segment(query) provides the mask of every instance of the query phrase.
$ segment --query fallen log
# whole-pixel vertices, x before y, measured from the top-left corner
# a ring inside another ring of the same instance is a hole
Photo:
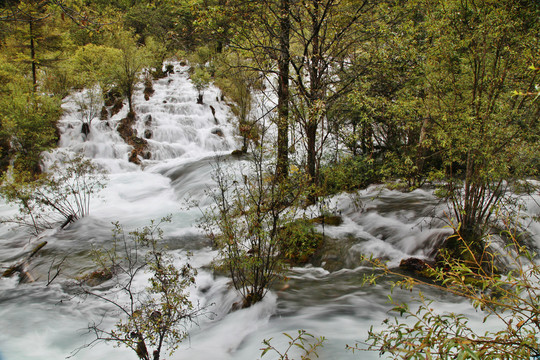
[[[43,241],[36,245],[25,259],[17,263],[12,265],[7,269],[3,272],[2,277],[10,277],[18,273],[19,275],[19,284],[24,283],[28,283],[33,282],[36,280],[27,269],[29,263],[32,258],[46,245],[47,245],[47,241]]]

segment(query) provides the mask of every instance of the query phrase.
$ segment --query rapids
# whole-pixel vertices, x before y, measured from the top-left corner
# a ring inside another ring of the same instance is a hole
[[[180,265],[185,260],[187,250],[193,253],[190,263],[199,269],[195,285],[190,291],[193,301],[209,306],[212,315],[199,318],[199,324],[191,329],[190,336],[173,355],[163,354],[163,359],[214,359],[254,360],[260,358],[263,339],[274,338],[272,344],[282,349],[287,345],[282,332],[293,334],[299,329],[327,338],[319,352],[320,359],[378,359],[378,353],[355,353],[345,350],[345,346],[365,339],[371,325],[377,326],[387,317],[390,306],[386,301],[390,290],[386,282],[361,288],[362,275],[370,271],[360,263],[360,253],[370,253],[388,260],[394,266],[407,257],[429,258],[434,245],[450,232],[439,219],[445,208],[429,190],[418,190],[408,193],[372,187],[358,193],[337,196],[329,200],[326,206],[343,217],[345,223],[336,227],[327,226],[318,228],[332,240],[328,251],[319,264],[291,269],[286,286],[281,284],[260,303],[248,309],[231,312],[231,307],[238,299],[226,277],[214,275],[208,266],[217,253],[195,224],[201,215],[200,209],[187,206],[195,198],[203,208],[210,203],[204,191],[213,185],[211,177],[215,154],[226,156],[239,145],[231,110],[220,98],[220,91],[212,86],[204,92],[204,105],[196,104],[197,93],[188,78],[187,67],[175,63],[175,73],[154,83],[155,94],[146,102],[140,88],[134,98],[137,120],[135,127],[139,135],[152,132],[148,140],[151,157],[138,166],[128,162],[130,148],[113,129],[126,114],[127,107],[107,121],[93,120],[89,136],[84,140],[74,103],[68,100],[64,105],[65,114],[60,123],[61,134],[60,148],[65,151],[81,151],[109,172],[108,185],[93,202],[90,215],[62,230],[50,230],[33,239],[22,230],[5,225],[0,228],[0,266],[4,268],[24,257],[36,241],[46,240],[48,244],[32,262],[31,269],[39,281],[18,285],[16,278],[0,278],[0,360],[63,359],[70,355],[79,360],[110,359],[119,360],[136,359],[131,350],[103,343],[71,353],[94,338],[86,330],[88,323],[96,320],[111,326],[117,320],[106,315],[107,305],[94,299],[81,300],[73,297],[66,284],[73,278],[94,268],[88,257],[91,247],[106,247],[111,237],[112,221],[119,221],[127,230],[148,225],[150,220],[172,214],[173,221],[163,225],[167,245]],[[474,319],[482,318],[460,299],[446,298],[444,294],[430,292],[441,310],[455,310],[457,304]],[[49,286],[44,286],[50,264],[67,255],[61,276]],[[16,210],[2,202],[0,216],[11,216]],[[410,293],[397,291],[393,297],[409,299]],[[138,286],[144,287],[146,278],[140,278]]]

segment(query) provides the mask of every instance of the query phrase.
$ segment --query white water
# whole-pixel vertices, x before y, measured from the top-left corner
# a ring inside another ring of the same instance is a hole
[[[175,74],[154,83],[155,94],[146,102],[140,90],[134,100],[138,117],[136,126],[139,136],[151,129],[153,137],[148,140],[152,157],[139,166],[127,162],[130,149],[113,129],[126,114],[126,108],[108,121],[94,120],[87,140],[83,140],[74,106],[66,103],[66,114],[62,121],[61,148],[70,151],[82,151],[110,172],[108,185],[92,204],[91,215],[65,229],[46,232],[40,237],[49,243],[32,262],[32,272],[41,279],[35,283],[18,285],[16,278],[0,280],[0,360],[63,359],[93,337],[84,332],[90,321],[99,321],[107,306],[94,299],[74,300],[65,285],[72,278],[93,268],[87,253],[93,246],[106,247],[111,237],[112,221],[119,221],[127,230],[142,226],[171,213],[174,221],[163,226],[168,246],[181,264],[188,250],[194,252],[190,262],[199,269],[196,285],[190,292],[193,300],[210,306],[213,316],[200,319],[199,327],[192,328],[190,339],[184,342],[173,356],[163,355],[165,359],[259,359],[263,339],[274,338],[273,344],[282,349],[287,343],[281,332],[295,333],[299,328],[328,339],[319,353],[321,359],[377,359],[377,353],[354,354],[345,350],[345,345],[364,340],[371,325],[378,326],[391,306],[385,303],[389,288],[387,283],[369,287],[360,287],[363,274],[369,271],[359,261],[360,254],[369,253],[388,259],[393,266],[406,257],[428,258],[435,243],[450,231],[437,218],[443,209],[431,192],[420,190],[409,193],[371,188],[354,195],[343,195],[332,199],[328,207],[343,214],[344,223],[337,227],[319,228],[332,238],[331,251],[315,266],[298,267],[291,270],[286,290],[282,283],[260,303],[248,309],[230,312],[233,303],[239,300],[226,278],[213,275],[207,266],[217,254],[195,225],[201,211],[185,206],[190,198],[205,204],[205,190],[212,185],[211,174],[214,154],[227,154],[237,147],[231,112],[225,104],[217,100],[220,91],[212,87],[205,92],[205,105],[196,105],[196,92],[187,78],[187,68],[175,64]],[[9,231],[6,225],[0,228],[0,266],[6,267],[25,255],[34,240],[20,230]],[[102,343],[74,354],[73,359],[135,359],[133,351]],[[68,255],[62,276],[47,288],[44,283],[50,262]],[[440,306],[442,310],[455,308],[456,300],[473,318],[478,316],[459,300],[447,299]],[[2,204],[0,210],[2,216],[13,214],[14,209]],[[106,316],[103,323],[112,325],[116,320]],[[408,293],[398,293],[396,297],[408,298]],[[145,278],[140,278],[137,284],[143,288]],[[209,105],[215,108],[216,124]],[[223,136],[214,133],[219,128]],[[439,300],[441,294],[431,294]]]

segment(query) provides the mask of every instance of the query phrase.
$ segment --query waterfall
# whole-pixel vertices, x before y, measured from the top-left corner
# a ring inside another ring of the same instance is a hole
[[[121,120],[127,116],[127,106],[107,120],[93,119],[88,136],[82,135],[76,104],[68,98],[64,104],[65,114],[59,124],[61,135],[59,151],[82,152],[110,173],[107,185],[93,202],[90,215],[62,230],[52,230],[41,234],[39,241],[47,241],[46,247],[32,263],[30,271],[38,278],[37,282],[18,285],[16,278],[0,278],[0,360],[63,359],[83,344],[94,339],[86,330],[89,321],[102,321],[103,326],[113,326],[117,319],[107,315],[108,305],[95,299],[80,300],[70,292],[67,284],[80,274],[94,269],[88,253],[94,248],[106,248],[111,240],[112,221],[118,221],[128,230],[148,225],[149,221],[172,214],[173,221],[163,225],[167,246],[179,265],[185,261],[187,252],[193,253],[190,261],[199,271],[190,293],[192,301],[209,306],[210,315],[199,319],[199,325],[190,330],[190,336],[169,359],[230,359],[251,360],[259,358],[263,339],[274,338],[274,346],[283,349],[288,344],[281,332],[295,333],[299,328],[328,339],[319,353],[321,359],[379,359],[378,353],[353,354],[344,350],[345,346],[365,339],[370,325],[378,326],[391,307],[385,303],[389,284],[361,288],[362,276],[371,271],[359,261],[361,252],[387,259],[393,267],[406,257],[430,258],[432,248],[450,232],[440,220],[444,207],[430,190],[418,190],[408,193],[374,187],[352,194],[342,194],[329,199],[326,207],[343,216],[343,225],[318,227],[327,236],[331,250],[319,263],[291,269],[288,277],[261,302],[250,308],[231,312],[232,305],[239,300],[227,278],[213,273],[209,265],[218,253],[195,225],[201,214],[199,209],[187,206],[191,200],[198,200],[204,206],[205,190],[213,186],[212,175],[215,154],[227,155],[239,146],[233,114],[221,97],[220,90],[212,86],[204,93],[204,104],[196,104],[197,93],[189,80],[188,67],[174,62],[174,73],[154,82],[154,94],[146,101],[141,87],[137,89],[134,99],[136,118],[133,126],[138,137],[147,140],[147,156],[140,159],[140,166],[128,161],[133,147],[124,142],[116,130]],[[6,267],[29,252],[32,245],[26,232],[3,225],[0,229],[0,266]],[[77,353],[72,359],[134,359],[132,350],[101,343]],[[440,301],[440,309],[454,309],[457,303],[476,322],[482,319],[462,299],[450,298],[442,299],[439,293],[428,294]],[[61,276],[49,286],[45,286],[51,263],[66,257]],[[16,212],[11,206],[0,203],[0,215],[5,216]],[[398,289],[393,298],[409,300],[409,293]],[[138,287],[146,287],[146,277],[136,278]],[[45,162],[50,163],[58,153],[54,152]]]

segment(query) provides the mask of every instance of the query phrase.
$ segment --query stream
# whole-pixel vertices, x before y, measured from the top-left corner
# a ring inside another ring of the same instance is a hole
[[[380,326],[391,307],[387,302],[391,278],[376,285],[361,287],[362,276],[373,271],[361,263],[360,254],[369,254],[386,259],[394,267],[403,259],[413,257],[427,259],[433,256],[433,247],[451,232],[441,219],[446,208],[430,190],[421,189],[406,193],[374,186],[354,194],[344,194],[328,199],[326,205],[330,211],[341,214],[344,221],[340,226],[318,226],[327,238],[326,252],[316,264],[292,268],[287,275],[288,279],[270,292],[263,301],[250,308],[231,312],[232,305],[239,300],[227,277],[214,274],[209,265],[218,253],[196,225],[202,214],[200,208],[187,206],[195,199],[203,209],[211,203],[205,191],[213,186],[212,173],[216,155],[223,155],[233,163],[238,161],[229,154],[240,146],[232,111],[220,97],[220,90],[211,86],[204,94],[204,105],[196,104],[197,93],[188,77],[188,67],[175,63],[175,73],[154,82],[155,93],[147,102],[139,88],[134,98],[137,134],[151,134],[148,140],[151,157],[139,166],[128,162],[130,148],[113,129],[126,114],[126,107],[106,121],[93,120],[87,140],[83,137],[75,105],[69,101],[64,103],[65,114],[60,122],[61,137],[60,148],[65,151],[81,151],[109,172],[107,185],[92,202],[90,215],[63,229],[48,230],[35,239],[19,228],[4,223],[0,228],[0,267],[4,269],[26,256],[38,241],[49,242],[31,262],[30,271],[38,281],[19,285],[17,277],[0,278],[0,348],[0,360],[63,359],[69,356],[77,360],[104,359],[125,360],[137,358],[132,350],[103,343],[73,352],[94,338],[87,331],[88,324],[94,321],[110,327],[118,320],[107,315],[108,305],[93,298],[84,300],[73,296],[68,285],[72,279],[95,268],[88,255],[94,247],[106,247],[112,236],[113,222],[117,221],[127,230],[139,228],[170,214],[173,221],[162,225],[169,250],[180,266],[184,262],[188,251],[192,253],[190,263],[198,269],[195,286],[190,289],[191,300],[209,308],[211,314],[201,317],[174,354],[162,353],[163,359],[217,359],[254,360],[260,358],[263,339],[273,338],[272,345],[284,349],[288,340],[279,334],[286,332],[293,335],[301,328],[316,336],[327,338],[319,352],[320,359],[379,359],[379,353],[347,351],[344,347],[366,339],[370,326]],[[440,311],[463,311],[480,324],[482,319],[464,300],[426,289]],[[50,286],[46,285],[50,264],[66,257],[61,274]],[[6,217],[17,213],[12,206],[0,203],[0,216]],[[540,245],[539,227],[536,222],[532,228],[534,241]],[[393,298],[409,300],[410,292],[396,291]],[[538,212],[538,205],[532,201],[530,212]],[[139,285],[144,288],[146,279],[141,276]],[[264,359],[272,359],[270,352]]]

